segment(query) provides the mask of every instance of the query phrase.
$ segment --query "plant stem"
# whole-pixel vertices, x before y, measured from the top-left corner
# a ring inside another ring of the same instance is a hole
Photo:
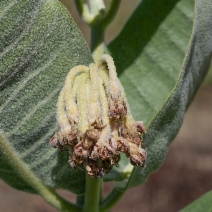
[[[108,211],[121,199],[125,192],[123,191],[121,191],[115,188],[113,188],[113,189],[109,195],[105,199],[100,206],[100,210],[98,211],[102,212],[106,212]]]
[[[44,200],[54,207],[61,211],[66,212],[82,212],[82,207],[76,205],[67,201],[57,194],[54,190],[50,188],[45,185],[44,184],[41,179],[38,178],[30,169],[27,164],[26,164],[21,160],[19,155],[2,134],[0,134],[0,150],[1,150],[0,154],[2,154],[5,159],[19,176],[30,186],[39,194],[43,197]]]
[[[85,195],[84,194],[82,195],[77,195],[76,202],[77,205],[83,206],[84,205]]]
[[[111,0],[108,8],[106,11],[106,12],[101,21],[101,24],[104,25],[105,29],[107,27],[114,18],[117,12],[121,2],[121,0]]]
[[[108,9],[105,11],[104,1],[100,0],[90,0],[90,12],[89,10],[85,0],[75,0],[75,3],[77,7],[78,11],[80,15],[87,24],[90,25],[91,29],[91,51],[93,55],[93,57],[95,61],[101,57],[104,51],[104,38],[105,30],[108,25],[113,19],[118,10],[121,0],[111,0]],[[102,15],[100,13],[104,11],[106,13]]]
[[[91,11],[89,12],[86,5],[84,0],[75,0],[79,12],[81,16],[84,20],[91,28],[91,50],[93,57],[94,61],[96,61],[103,55],[104,51],[104,40],[105,30],[107,26],[112,20],[117,12],[121,0],[111,0],[109,7],[105,14],[103,16],[100,14],[104,9],[103,5],[104,5],[102,0],[90,0]],[[122,197],[123,193],[116,190],[116,189],[103,201],[103,197],[102,190],[102,182],[103,182],[101,178],[95,179],[91,178],[87,173],[86,176],[86,186],[84,208],[84,212],[99,212],[99,205],[103,202],[102,207],[102,210],[108,210]],[[97,7],[97,1],[99,5]],[[99,14],[95,14],[98,12]]]
[[[94,179],[87,174],[86,175],[86,186],[85,197],[84,212],[99,212],[99,208],[100,192],[100,187],[102,179],[103,178],[100,178]]]
[[[104,35],[105,31],[103,27],[102,26],[98,24],[98,25],[93,26],[91,29],[91,50],[94,60],[95,61],[96,61],[103,55],[104,51]]]
[[[85,195],[84,212],[99,212],[99,205],[102,200],[102,184],[103,180],[100,178],[95,179],[91,178],[87,173],[86,176],[86,188]],[[104,32],[103,28],[99,25],[98,25],[91,27],[91,49],[94,60],[95,61],[99,59],[103,53],[104,51]]]
[[[103,179],[100,183],[100,193],[99,204],[102,204],[104,198],[103,193]]]

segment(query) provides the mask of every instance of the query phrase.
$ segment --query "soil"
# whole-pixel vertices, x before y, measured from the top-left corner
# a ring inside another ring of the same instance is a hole
[[[212,137],[212,97],[212,86],[206,86],[201,88],[187,112],[183,125],[179,133],[171,145],[165,161],[161,168],[150,176],[146,183],[144,185],[134,188],[128,190],[123,198],[115,207],[111,212],[136,212],[140,211],[145,212],[163,212],[165,211],[174,212],[179,210],[199,197],[208,191],[212,189],[212,182],[210,178],[212,171],[212,147],[211,143]],[[20,212],[24,211],[35,212],[56,212],[58,211],[47,204],[41,197],[16,190],[8,186],[2,181],[0,181],[0,212]],[[58,192],[70,201],[75,201],[75,195],[63,190],[59,190]],[[106,192],[111,188],[111,184],[106,184]]]

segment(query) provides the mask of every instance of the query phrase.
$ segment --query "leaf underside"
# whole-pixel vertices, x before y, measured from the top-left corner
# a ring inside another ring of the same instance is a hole
[[[68,159],[68,153],[61,153],[49,146],[49,140],[57,129],[56,114],[56,104],[59,93],[64,83],[65,77],[71,68],[77,65],[82,64],[88,65],[93,61],[90,51],[81,34],[68,12],[57,0],[49,0],[11,1],[5,0],[0,2],[0,90],[1,94],[0,99],[0,132],[7,140],[7,144],[29,169],[48,186],[55,188],[64,188],[72,191],[76,193],[80,193],[84,192],[85,172],[79,170],[74,172],[67,163]],[[11,161],[9,160],[10,156],[1,147],[0,156],[0,177],[9,184],[14,187],[29,192],[36,192],[27,183],[22,180],[22,176],[18,175]],[[3,140],[0,140],[0,148],[3,144]]]
[[[211,30],[212,20],[212,3],[208,0],[196,0],[195,22],[193,26],[194,12],[194,1],[190,1],[184,0],[180,1],[158,0],[143,0],[120,34],[108,47],[108,51],[114,58],[119,75],[125,89],[135,120],[143,120],[145,125],[148,125],[147,134],[145,135],[143,148],[148,152],[148,158],[146,164],[146,168],[135,167],[129,180],[117,181],[116,187],[122,190],[142,184],[152,172],[159,168],[163,162],[167,152],[169,144],[174,138],[178,132],[182,123],[186,108],[192,99],[204,77],[207,71],[211,56],[212,44],[212,34]]]

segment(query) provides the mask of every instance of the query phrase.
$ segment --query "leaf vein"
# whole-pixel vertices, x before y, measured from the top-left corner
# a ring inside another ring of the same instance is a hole
[[[187,11],[186,13],[183,9],[185,9],[181,7],[183,6],[179,6],[177,3],[176,10],[177,11],[182,14],[187,21],[190,22],[190,23],[192,26],[193,16],[189,17],[191,16],[188,16],[188,11],[189,11],[191,10],[187,9],[189,7],[186,7]]]
[[[60,49],[58,53],[58,49],[55,52],[52,56],[47,62],[47,63],[40,67],[31,74],[27,77],[29,78],[23,80],[18,87],[15,88],[13,93],[8,97],[7,101],[5,101],[5,103],[1,106],[0,110],[2,110],[7,106],[9,102],[15,98],[19,91],[25,87],[30,80],[31,80],[42,72],[45,71],[46,68],[49,67],[59,54],[64,48],[59,49]],[[65,46],[66,45],[62,46],[65,47]]]
[[[39,102],[36,106],[32,108],[30,112],[26,114],[24,118],[17,123],[15,128],[7,133],[8,138],[9,137],[16,132],[17,132],[20,127],[26,123],[26,121],[30,119],[35,112],[51,100],[54,96],[58,94],[58,93],[61,89],[63,83],[62,82],[60,87],[58,84],[58,87],[50,93],[48,97]]]
[[[144,51],[143,54],[147,56],[147,57],[151,62],[152,63],[156,64],[158,69],[159,69],[163,72],[161,73],[164,73],[166,77],[167,77],[174,82],[176,82],[176,78],[170,74],[171,73],[167,70],[169,69],[164,69],[158,61],[154,59],[152,55],[146,51]]]
[[[55,127],[48,132],[39,140],[37,142],[24,152],[23,151],[20,155],[20,158],[23,159],[34,151],[47,139],[57,130],[57,126]]]
[[[2,10],[1,14],[0,12],[0,19],[4,17],[7,12],[7,11],[11,10],[9,9],[15,5],[16,2],[17,4],[17,1],[15,0],[13,1],[4,8],[4,10]]]
[[[53,151],[49,146],[48,152],[42,155],[44,157],[40,157],[40,160],[37,159],[36,161],[31,163],[30,166],[31,169],[35,169],[35,167],[42,163],[44,161],[50,158],[57,153],[57,149],[56,151]],[[51,160],[52,163],[48,163],[48,167],[49,167],[56,162],[55,160]]]
[[[156,110],[151,103],[151,102],[148,101],[145,95],[141,92],[139,88],[133,80],[132,78],[131,80],[131,78],[127,72],[128,71],[125,71],[125,75],[129,80],[131,83],[135,88],[137,90],[139,94],[142,98],[147,104],[149,107],[150,108],[154,111],[156,112]]]

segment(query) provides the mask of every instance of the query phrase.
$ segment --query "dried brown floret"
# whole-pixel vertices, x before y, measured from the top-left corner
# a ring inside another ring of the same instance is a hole
[[[117,149],[122,152],[125,152],[127,156],[129,154],[130,146],[129,147],[129,142],[127,141],[128,140],[122,137],[118,137],[117,142],[118,146]]]
[[[57,136],[57,133],[55,133],[55,135],[50,139],[50,143],[51,147],[55,148],[59,148],[59,140]]]
[[[127,112],[127,108],[125,103],[124,102],[121,98],[121,97],[116,98],[110,97],[109,102],[109,114],[108,114],[110,118],[117,119],[115,120],[123,118],[125,115],[126,117]]]
[[[91,149],[90,148],[88,149],[84,147],[83,142],[81,142],[77,144],[74,148],[74,152],[77,157],[81,159],[88,158],[88,157],[90,154]]]
[[[147,155],[146,151],[139,147],[135,144],[133,143],[129,143],[130,147],[130,154],[129,156],[131,164],[135,166],[141,166],[143,167],[147,157]]]
[[[61,150],[64,150],[68,142],[67,138],[66,138],[59,132],[57,132],[50,140],[50,144],[53,148],[57,148]]]
[[[85,167],[88,174],[94,178],[101,177],[105,176],[104,175],[104,168],[105,168],[102,161],[98,159],[99,160],[95,160],[89,159],[85,161]]]
[[[76,156],[73,152],[72,154],[69,158],[68,162],[70,165],[74,170],[78,167],[83,168],[83,165],[84,159]]]
[[[88,129],[90,130],[86,130],[88,131],[86,132],[89,139],[91,139],[97,141],[99,139],[100,135],[100,130],[96,129]]]
[[[67,137],[67,141],[69,145],[76,145],[77,141],[77,129],[76,129],[74,130],[73,130],[69,133]]]
[[[138,135],[137,134],[133,140],[132,138],[132,143],[137,144],[135,145],[140,146],[142,143],[143,139]]]
[[[104,143],[102,142],[97,142],[97,145],[96,143],[97,148],[96,150],[99,156],[102,160],[105,160],[112,157],[117,154],[116,149],[114,149],[114,148],[110,146],[109,142],[105,141]]]
[[[146,129],[145,126],[144,126],[142,121],[136,121],[137,132],[139,132],[141,136],[143,133],[146,133]]]
[[[110,157],[110,164],[113,165],[117,166],[118,168],[119,164],[118,163],[120,159],[120,154],[116,154],[118,155],[114,155],[111,159]]]
[[[99,157],[98,150],[97,152],[98,147],[96,146],[94,146],[92,151],[89,157],[90,159],[97,160]]]

